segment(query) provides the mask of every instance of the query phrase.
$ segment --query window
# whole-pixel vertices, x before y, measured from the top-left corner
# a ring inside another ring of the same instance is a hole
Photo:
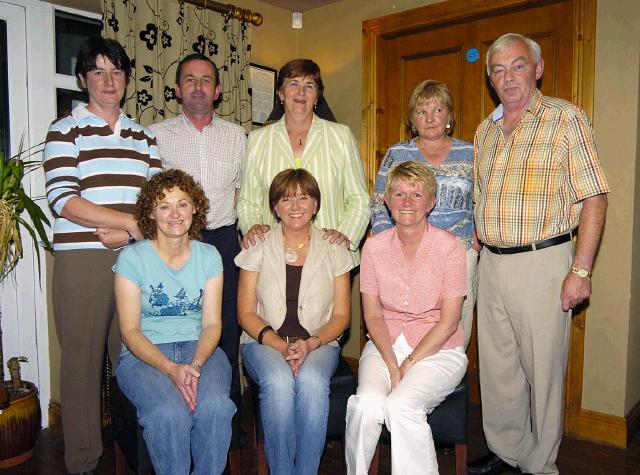
[[[8,83],[8,73],[7,50],[8,43],[7,38],[7,24],[5,20],[0,20],[0,160],[7,160],[10,156],[10,131],[9,108]]]
[[[86,12],[81,12],[69,9],[56,9],[55,16],[56,79],[55,77],[57,106],[57,118],[70,113],[72,109],[81,103],[88,103],[88,95],[80,89],[75,75],[76,52],[88,37],[101,35],[102,25],[100,16]]]

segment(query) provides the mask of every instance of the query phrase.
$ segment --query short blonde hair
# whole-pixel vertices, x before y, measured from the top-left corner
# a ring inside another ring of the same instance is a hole
[[[392,189],[399,180],[404,180],[412,184],[421,184],[426,196],[428,200],[434,198],[436,192],[437,184],[435,176],[425,163],[414,161],[405,161],[394,167],[388,172],[385,187],[385,196],[389,201]]]
[[[542,56],[540,45],[532,39],[523,35],[515,33],[506,33],[494,41],[489,48],[486,54],[486,68],[487,76],[491,76],[490,63],[493,53],[501,50],[514,42],[520,41],[528,48],[535,64],[538,64]]]
[[[448,118],[448,123],[450,126],[447,130],[447,135],[452,132],[455,122],[453,104],[453,100],[448,88],[444,83],[431,79],[427,79],[418,84],[413,91],[410,97],[408,105],[408,115],[407,120],[408,126],[415,135],[416,133],[413,122],[413,118],[416,108],[421,104],[433,101],[438,101],[447,108]]]

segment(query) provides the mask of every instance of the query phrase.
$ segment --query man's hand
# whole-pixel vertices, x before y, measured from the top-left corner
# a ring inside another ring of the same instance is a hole
[[[250,228],[244,236],[242,241],[242,245],[243,249],[248,249],[248,248],[256,245],[258,239],[264,243],[265,238],[264,234],[266,234],[271,228],[267,225],[256,224]]]
[[[349,249],[351,243],[349,239],[343,234],[341,232],[334,229],[329,229],[323,228],[323,239],[328,240],[332,244],[336,244],[340,245],[344,243],[347,249]]]
[[[127,232],[123,230],[108,228],[97,228],[94,233],[100,240],[104,246],[110,249],[117,249],[124,246],[128,244],[129,236]]]
[[[584,301],[591,295],[591,279],[587,277],[583,278],[570,271],[565,278],[562,285],[561,294],[561,302],[563,311],[568,311]]]

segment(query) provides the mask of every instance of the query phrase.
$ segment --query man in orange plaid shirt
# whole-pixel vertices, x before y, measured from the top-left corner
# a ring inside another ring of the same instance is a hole
[[[475,216],[478,238],[483,242],[478,275],[478,337],[484,430],[490,454],[469,464],[468,474],[495,474],[516,467],[526,473],[557,474],[556,458],[562,435],[563,407],[563,382],[566,369],[572,309],[591,295],[591,271],[604,224],[609,188],[599,163],[591,127],[583,111],[567,101],[542,95],[536,86],[545,69],[539,45],[529,38],[511,32],[497,39],[487,52],[487,74],[502,104],[477,128],[474,142]]]

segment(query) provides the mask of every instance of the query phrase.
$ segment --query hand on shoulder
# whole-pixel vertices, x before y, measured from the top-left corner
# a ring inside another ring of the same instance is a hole
[[[243,237],[242,242],[242,249],[248,249],[256,245],[259,241],[264,243],[267,234],[270,229],[270,226],[263,224],[256,224],[251,227]]]

